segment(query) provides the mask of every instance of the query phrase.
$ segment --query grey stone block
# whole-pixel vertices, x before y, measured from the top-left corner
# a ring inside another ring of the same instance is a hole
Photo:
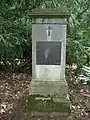
[[[65,80],[61,81],[47,81],[43,80],[45,81],[36,80],[32,80],[30,87],[29,95],[34,95],[35,93],[35,95],[39,94],[40,95],[49,96],[54,98],[58,98],[61,97],[66,98],[68,93],[68,86]]]

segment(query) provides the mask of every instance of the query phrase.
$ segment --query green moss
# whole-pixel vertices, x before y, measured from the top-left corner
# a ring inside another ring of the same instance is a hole
[[[30,110],[31,111],[46,112],[65,112],[70,113],[70,107],[69,103],[65,102],[60,102],[62,103],[58,102],[57,103],[52,100],[54,99],[46,100],[40,100],[42,99],[38,100],[34,99],[37,97],[42,97],[46,98],[44,96],[36,95],[30,95],[26,101],[27,101],[26,104],[26,109]]]

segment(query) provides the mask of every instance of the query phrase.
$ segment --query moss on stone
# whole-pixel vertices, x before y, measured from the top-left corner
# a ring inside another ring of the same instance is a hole
[[[54,102],[53,99],[48,100],[44,100],[40,99],[41,100],[34,99],[37,97],[42,97],[46,98],[44,96],[38,95],[30,95],[27,100],[26,106],[26,110],[27,109],[31,111],[46,112],[63,112],[70,113],[70,106],[68,102]]]

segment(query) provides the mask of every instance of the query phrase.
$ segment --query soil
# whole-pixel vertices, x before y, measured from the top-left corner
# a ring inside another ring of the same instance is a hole
[[[4,71],[0,71],[0,120],[66,120],[66,118],[65,117],[55,116],[45,115],[47,116],[35,116],[31,115],[28,111],[24,109],[24,104],[27,99],[27,98],[29,94],[29,89],[31,78],[30,74],[22,73],[17,74],[13,73],[9,73]],[[67,120],[90,120],[90,86],[84,86],[82,81],[77,78],[74,70],[67,70],[66,75],[67,82],[69,87],[69,93],[68,95],[71,102],[70,105],[71,109],[71,113],[69,117],[67,117]]]

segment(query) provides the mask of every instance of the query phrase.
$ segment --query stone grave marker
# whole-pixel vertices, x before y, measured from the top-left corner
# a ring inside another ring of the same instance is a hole
[[[30,96],[29,100],[31,107],[32,111],[34,112],[53,113],[51,114],[58,113],[70,113],[70,106],[69,101],[67,97],[68,91],[68,87],[67,83],[65,79],[65,71],[66,51],[66,35],[67,21],[67,17],[68,19],[70,15],[67,10],[63,9],[64,10],[57,9],[53,10],[49,9],[41,9],[37,10],[33,10],[31,14],[30,12],[30,18],[32,18],[32,81],[31,81],[29,94]]]

